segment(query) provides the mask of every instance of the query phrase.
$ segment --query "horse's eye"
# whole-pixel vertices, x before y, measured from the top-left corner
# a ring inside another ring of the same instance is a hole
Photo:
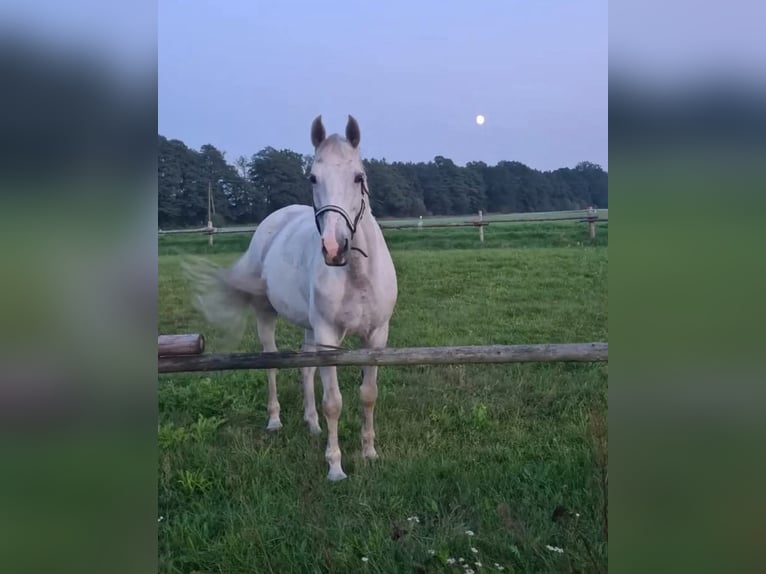
[[[317,179],[315,175],[313,174],[311,174],[309,178],[309,179],[312,184],[316,184],[317,183]]]
[[[364,177],[363,174],[359,173],[358,172],[355,176],[354,182],[357,183],[361,183],[364,181]]]

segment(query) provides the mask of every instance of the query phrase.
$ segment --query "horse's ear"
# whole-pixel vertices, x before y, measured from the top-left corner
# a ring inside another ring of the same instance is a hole
[[[322,116],[320,115],[313,120],[311,128],[311,140],[313,145],[315,149],[325,140],[326,134],[325,129],[322,123]]]
[[[361,137],[360,133],[360,129],[356,119],[350,115],[348,117],[348,122],[346,128],[346,138],[351,145],[355,148],[357,148],[360,142]]]

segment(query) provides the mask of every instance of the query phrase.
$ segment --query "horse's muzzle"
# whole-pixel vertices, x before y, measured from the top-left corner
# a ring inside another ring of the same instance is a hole
[[[349,241],[346,237],[342,246],[336,244],[329,247],[325,245],[324,239],[322,242],[322,252],[326,265],[331,266],[343,266],[347,264],[349,252]]]

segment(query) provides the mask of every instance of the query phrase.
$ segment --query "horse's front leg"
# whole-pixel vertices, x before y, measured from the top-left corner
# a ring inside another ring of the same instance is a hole
[[[318,422],[318,416],[315,403],[314,382],[316,367],[303,367],[301,371],[304,396],[304,420],[308,425],[310,434],[318,434],[322,432]],[[309,352],[317,350],[315,349],[313,331],[306,329],[303,350]]]
[[[365,366],[363,370],[363,380],[360,389],[360,397],[363,410],[363,424],[361,433],[362,447],[362,455],[364,459],[374,460],[378,457],[374,444],[375,435],[374,426],[374,409],[378,393],[377,384],[378,366]],[[386,346],[388,337],[388,323],[372,332],[363,342],[364,347],[372,349],[381,349]]]
[[[323,398],[322,405],[327,425],[328,433],[326,452],[326,460],[329,466],[328,479],[334,481],[346,478],[341,463],[341,453],[338,441],[338,422],[342,407],[342,398],[339,388],[337,376],[337,367],[320,367],[320,375],[323,386]],[[315,344],[322,351],[323,346],[336,347],[342,342],[343,334],[336,329],[329,325],[314,326]]]

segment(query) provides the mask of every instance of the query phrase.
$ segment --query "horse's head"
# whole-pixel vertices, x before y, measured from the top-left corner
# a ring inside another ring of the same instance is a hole
[[[321,240],[321,247],[326,265],[341,266],[347,264],[353,238],[366,207],[364,196],[367,190],[364,168],[359,155],[360,131],[357,121],[349,115],[345,139],[336,134],[326,137],[325,130],[320,115],[313,122],[311,128],[311,139],[315,152],[310,178],[313,188],[313,198],[316,222]]]

